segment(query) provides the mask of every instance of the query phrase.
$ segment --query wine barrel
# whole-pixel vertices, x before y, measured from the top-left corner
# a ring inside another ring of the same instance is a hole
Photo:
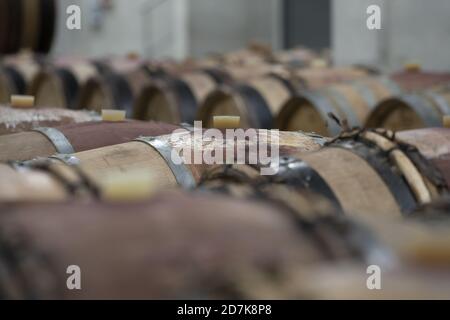
[[[413,69],[409,70],[408,69],[394,73],[389,77],[394,81],[405,91],[409,92],[420,91],[433,88],[434,87],[450,83],[450,72],[437,72],[423,71],[418,68]]]
[[[100,110],[106,106],[114,106],[119,109],[126,111],[128,117],[134,116],[133,107],[134,101],[144,87],[150,83],[153,78],[157,78],[165,76],[166,72],[163,67],[158,67],[139,59],[125,57],[127,58],[114,58],[104,59],[96,62],[100,75],[89,79],[81,88],[77,105],[78,109],[86,108],[92,110]]]
[[[406,144],[389,133],[381,131],[356,131],[350,134],[344,134],[319,151],[310,153],[293,155],[294,161],[290,157],[282,159],[280,173],[283,180],[287,183],[302,188],[306,188],[325,196],[346,212],[353,214],[396,215],[406,214],[414,210],[417,206],[431,201],[448,192],[448,185],[445,181],[447,173],[440,171],[448,165],[448,159],[441,159],[442,163],[432,161],[434,156],[439,158],[439,154],[427,157],[419,152],[423,142],[408,134],[410,144]],[[446,138],[449,132],[444,132]]]
[[[28,160],[39,157],[48,157],[54,154],[67,154],[89,150],[106,146],[128,142],[141,136],[157,136],[167,134],[178,128],[168,124],[152,122],[128,121],[121,121],[119,122],[92,122],[69,124],[63,126],[53,127],[39,127],[27,132],[23,132],[9,135],[0,136],[0,161],[21,161]]]
[[[0,275],[0,290],[2,298],[67,299],[188,299],[196,297],[209,298],[246,298],[237,289],[244,279],[251,280],[253,275],[275,279],[283,278],[287,270],[299,270],[329,260],[324,253],[326,248],[334,250],[342,243],[349,242],[343,234],[348,234],[349,225],[341,219],[331,222],[310,220],[305,226],[299,223],[300,218],[272,203],[237,200],[211,194],[172,192],[161,193],[148,201],[137,203],[100,203],[60,205],[7,206],[1,210],[6,212],[0,218],[0,244],[6,254],[1,256],[0,263],[5,267]],[[67,290],[67,267],[74,263],[81,268],[83,290]],[[349,256],[342,254],[337,258],[342,259]]]
[[[76,109],[86,109],[99,112],[109,106],[113,106],[114,109],[124,110],[127,117],[131,117],[133,113],[132,110],[133,97],[131,88],[124,77],[114,72],[108,72],[108,74],[100,75],[90,79],[83,85],[79,93],[79,97]]]
[[[445,265],[450,265],[450,255],[448,250],[450,246],[450,221],[449,216],[450,200],[448,196],[443,198],[439,198],[434,202],[419,206],[402,220],[394,219],[388,215],[384,218],[378,216],[364,214],[357,221],[363,225],[355,225],[354,229],[363,228],[363,234],[369,237],[364,240],[358,240],[352,245],[357,256],[370,263],[380,264],[370,260],[376,257],[384,264],[388,263],[391,266],[400,260],[408,265],[415,264],[424,267],[441,267]],[[199,184],[199,188],[220,193],[230,195],[236,198],[252,199],[273,202],[290,210],[303,219],[315,219],[320,220],[331,213],[336,217],[342,216],[338,205],[326,200],[324,196],[308,192],[304,189],[307,184],[317,184],[318,180],[310,177],[305,179],[302,187],[294,168],[300,163],[291,160],[287,166],[284,162],[278,176],[260,176],[255,168],[244,165],[227,166],[212,169]],[[379,239],[388,246],[389,251],[381,254],[377,247],[375,238]],[[357,244],[366,244],[359,248]],[[390,257],[390,251],[396,254]]]
[[[185,130],[180,130],[169,135],[154,137],[142,137],[130,142],[108,146],[67,155],[56,155],[47,160],[53,165],[64,164],[81,172],[91,184],[101,187],[108,183],[108,177],[118,174],[125,174],[139,170],[146,171],[152,174],[152,178],[157,189],[165,189],[180,186],[184,188],[192,188],[201,180],[205,170],[221,165],[221,162],[208,161],[206,157],[212,153],[227,150],[226,159],[230,157],[235,162],[241,159],[247,163],[262,161],[258,154],[258,142],[264,142],[271,143],[278,148],[279,154],[284,155],[293,153],[300,150],[307,152],[320,148],[326,140],[319,137],[293,132],[281,132],[277,142],[272,135],[264,131],[259,131],[258,141],[248,141],[245,136],[233,138],[229,137],[223,139],[204,139],[196,133]],[[44,192],[44,187],[40,188],[37,197],[31,191],[25,192],[19,192],[25,184],[29,189],[37,179],[29,178],[33,181],[26,182],[30,175],[20,171],[15,174],[17,178],[9,178],[3,182],[8,184],[6,196],[0,192],[0,201],[8,201],[25,202],[30,198],[35,201],[42,195],[42,201],[62,201],[71,195],[64,192]],[[48,189],[63,189],[58,181],[50,182],[46,183],[52,186]],[[184,162],[173,157],[173,152],[184,158],[191,156],[191,161]],[[33,171],[34,161],[25,163],[25,168],[30,167],[29,171]],[[12,170],[7,166],[0,166],[0,171],[10,172]],[[43,160],[37,160],[39,166]],[[267,151],[269,156],[273,149]],[[51,195],[50,199],[45,196],[47,194]],[[45,168],[50,166],[45,164]]]
[[[37,56],[31,56],[27,54],[6,57],[2,62],[2,66],[0,66],[0,104],[5,104],[10,102],[11,95],[22,94],[27,93],[30,84],[32,80],[41,68],[42,63]]]
[[[173,67],[164,65],[164,63],[154,63],[140,58],[137,56],[129,55],[124,57],[117,57],[107,58],[97,61],[97,64],[101,72],[107,76],[109,73],[117,74],[124,78],[130,88],[134,99],[138,96],[142,89],[154,79],[158,79],[176,71],[172,70]]]
[[[138,167],[148,169],[155,173],[155,181],[159,181],[161,188],[179,185],[185,187],[193,187],[200,180],[205,170],[216,163],[209,164],[203,161],[199,164],[193,161],[189,164],[178,164],[173,160],[171,151],[175,148],[186,148],[185,153],[191,153],[199,152],[202,157],[213,149],[224,150],[228,144],[234,142],[227,137],[225,145],[223,140],[215,139],[204,139],[194,133],[185,130],[175,134],[153,138],[143,138],[133,142],[72,154],[79,162],[82,169],[95,181],[102,178],[112,172],[119,170],[123,172]],[[312,136],[301,133],[279,133],[279,142],[273,140],[271,134],[263,130],[258,132],[258,141],[246,141],[245,136],[237,139],[232,158],[236,160],[239,155],[239,151],[244,152],[244,159],[248,159],[257,152],[255,147],[259,141],[271,141],[275,147],[278,143],[279,154],[288,154],[297,150],[308,151],[319,149],[325,140],[320,137]]]
[[[345,119],[349,127],[360,127],[365,123],[371,111],[376,105],[380,101],[389,97],[399,94],[400,90],[394,82],[385,77],[368,77],[354,82],[347,82],[333,85],[314,91],[303,91],[287,100],[278,114],[276,121],[276,127],[282,130],[302,130],[310,132],[316,132],[321,135],[330,136],[337,135],[342,129],[329,115],[333,114],[341,121]]]
[[[15,72],[0,66],[0,103],[4,104],[9,102],[11,96],[17,94],[23,94],[25,91],[25,83],[21,81],[23,79],[17,78]]]
[[[444,88],[413,93],[408,93],[383,101],[377,105],[368,118],[366,124],[367,127],[380,127],[392,130],[404,130],[421,128],[426,127],[438,127],[442,126],[443,116],[450,114],[450,87],[442,87]]]
[[[368,266],[356,263],[343,263],[341,264],[323,264],[311,267],[307,266],[301,269],[294,270],[280,279],[275,279],[267,277],[263,279],[257,278],[241,284],[240,289],[248,299],[255,300],[273,299],[278,300],[316,299],[321,300],[420,300],[441,299],[446,300],[450,298],[450,288],[448,284],[450,280],[450,274],[445,271],[431,271],[404,265],[388,268],[381,268],[381,289],[368,289],[367,283],[374,283],[368,281]],[[370,274],[374,274],[375,267]]]
[[[46,108],[42,109],[17,109],[6,106],[0,106],[0,135],[10,134],[24,131],[28,131],[35,127],[52,127],[72,123],[76,123],[101,120],[100,119],[99,115],[93,112],[83,111],[76,111],[60,109],[59,110]]]
[[[98,73],[96,66],[86,61],[74,60],[70,61],[56,63],[51,67],[46,68],[37,73],[30,84],[29,90],[29,94],[35,96],[35,105],[38,107],[44,107],[48,106],[53,107],[71,109],[75,109],[80,89],[88,80],[96,76]]]
[[[3,23],[3,25],[0,33],[2,34],[0,45],[1,53],[6,54],[18,52],[20,50],[21,40],[21,16],[22,12],[21,7],[21,1],[7,0],[2,1],[2,5],[0,8],[0,19]]]
[[[313,90],[321,88],[325,86],[340,82],[349,81],[365,78],[370,74],[367,71],[361,68],[353,67],[312,67],[308,68],[291,70],[290,79],[293,84],[300,90]]]
[[[222,73],[227,75],[229,79],[236,81],[245,82],[251,79],[259,77],[263,77],[274,73],[282,75],[286,75],[286,79],[288,73],[286,67],[279,65],[267,64],[260,64],[240,66],[239,65],[235,66],[221,65],[214,68]]]
[[[138,95],[134,104],[134,118],[142,120],[149,120],[162,121],[173,124],[186,123],[192,124],[194,122],[196,113],[199,105],[203,102],[205,98],[219,83],[223,83],[227,79],[225,75],[216,70],[208,69],[186,72],[176,77],[172,76],[167,76],[154,81],[143,88]]]
[[[230,66],[240,66],[259,65],[264,64],[272,60],[272,53],[271,48],[267,45],[263,43],[256,42],[252,42],[245,48],[231,52],[223,54],[217,54],[216,59],[219,64]]]
[[[397,132],[396,137],[399,141],[415,146],[425,158],[429,161],[438,169],[445,180],[448,188],[450,191],[450,130],[445,128],[423,128],[425,129],[410,130]]]
[[[423,222],[430,223],[434,225],[437,224],[439,225],[448,224],[450,220],[450,197],[447,195],[433,202],[419,207],[412,213],[410,217],[418,221]]]
[[[313,60],[318,58],[316,53],[311,50],[307,48],[301,47],[297,47],[291,49],[279,51],[273,53],[273,58],[274,62],[279,63],[288,67],[289,68],[302,68],[311,66]]]
[[[12,165],[0,163],[0,171],[3,178],[0,182],[0,202],[9,204],[16,203],[36,203],[65,202],[78,199],[85,200],[97,199],[100,195],[99,187],[89,180],[79,168],[75,166],[70,166],[44,159],[35,160],[26,166],[19,164],[12,164]]]
[[[6,54],[19,52],[22,49],[27,49],[35,52],[44,53],[48,53],[51,48],[53,40],[56,18],[56,0],[3,0],[0,9],[0,19],[2,28],[0,34],[0,53]]]
[[[206,127],[213,127],[213,116],[220,116],[224,115],[239,116],[241,120],[240,125],[244,128],[258,128],[269,129],[273,128],[273,115],[277,114],[283,104],[295,91],[290,82],[277,75],[274,74],[249,80],[245,83],[221,86],[209,94],[198,111],[197,119],[201,120]]]

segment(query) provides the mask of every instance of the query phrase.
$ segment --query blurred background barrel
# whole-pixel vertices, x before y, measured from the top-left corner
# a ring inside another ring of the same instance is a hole
[[[163,121],[174,124],[183,123],[193,123],[199,105],[201,105],[208,94],[216,88],[218,84],[225,82],[228,79],[226,75],[217,70],[209,69],[201,69],[182,73],[178,75],[169,75],[156,79],[143,88],[136,99],[134,106],[134,118],[144,120],[148,120]]]
[[[155,75],[150,66],[146,62],[134,57],[114,58],[105,58],[97,62],[97,66],[99,69],[99,75],[89,78],[81,87],[76,106],[77,109],[85,109],[98,111],[109,107],[114,109],[125,110],[127,117],[132,117],[134,113],[133,108],[134,99],[139,94],[142,89]]]
[[[28,90],[29,94],[35,96],[35,103],[36,107],[51,107],[71,109],[75,109],[79,94],[80,88],[83,87],[88,80],[98,75],[99,71],[94,61],[89,61],[85,59],[75,58],[56,59],[51,65],[44,68],[34,76]]]
[[[34,52],[43,53],[47,53],[50,51],[54,37],[57,5],[55,0],[2,0],[0,6],[0,21],[3,31],[0,36],[0,53],[6,54],[15,53],[23,49],[27,49]]]
[[[26,94],[28,91],[31,83],[36,75],[41,69],[43,64],[45,64],[45,59],[39,56],[29,54],[28,52],[20,55],[11,56],[7,56],[1,60],[0,67],[0,104],[5,104],[10,102],[11,95],[17,95]]]
[[[350,82],[345,82],[333,85],[314,91],[307,91],[301,92],[287,100],[278,114],[276,121],[276,127],[282,130],[295,130],[312,131],[322,135],[328,136],[337,135],[342,129],[330,115],[333,115],[340,120],[346,119],[348,127],[358,127],[364,124],[371,111],[379,101],[397,94],[401,92],[398,86],[387,77],[369,77]]]
[[[221,87],[211,93],[200,108],[197,117],[198,119],[203,121],[208,126],[212,125],[213,116],[228,115],[241,116],[241,126],[245,128],[249,127],[270,129],[275,127],[275,118],[282,109],[285,104],[307,88],[313,88],[322,86],[328,83],[338,82],[351,79],[363,77],[367,74],[364,71],[352,68],[320,68],[300,69],[291,73],[283,69],[272,68],[273,72],[261,76],[251,77],[234,85]]]
[[[79,94],[77,109],[87,109],[99,112],[111,105],[113,109],[124,110],[126,113],[127,117],[132,116],[132,92],[130,87],[124,78],[119,74],[112,72],[108,72],[108,74],[89,79],[82,88]]]
[[[369,75],[368,71],[362,68],[351,66],[334,66],[330,67],[325,64],[306,68],[294,69],[290,72],[290,78],[299,90],[313,90],[332,84],[347,81],[355,80],[363,78]]]
[[[450,82],[450,72],[438,72],[434,71],[421,70],[420,66],[414,66],[410,67],[406,66],[404,70],[396,72],[391,75],[391,79],[397,83],[403,90],[408,92],[421,91],[442,85]]]
[[[385,100],[378,104],[367,120],[366,127],[381,127],[393,130],[403,130],[428,127],[439,127],[443,125],[443,115],[450,115],[450,86],[445,86],[440,88],[412,93],[408,93]]]
[[[361,127],[365,125],[374,128],[382,127],[399,130],[442,125],[442,115],[449,113],[445,96],[449,74],[414,70],[405,70],[389,75],[362,78],[351,82],[344,82],[324,87],[317,90],[301,91],[286,102],[281,109],[276,120],[276,126],[282,130],[296,130],[313,131],[325,136],[336,135],[342,130],[343,126],[336,123],[345,121],[344,127]],[[400,101],[404,98],[416,107],[404,107]],[[423,92],[428,88],[426,98],[422,98]]]
[[[114,204],[100,203],[63,205],[10,206],[1,210],[15,214],[3,214],[0,221],[0,244],[9,255],[2,255],[0,263],[9,267],[0,274],[0,288],[4,298],[17,299],[127,299],[234,298],[240,297],[240,292],[234,289],[249,272],[268,275],[281,275],[287,268],[299,268],[303,265],[312,265],[325,259],[319,242],[306,229],[302,230],[289,215],[275,205],[231,199],[215,195],[174,192],[168,192],[139,203],[120,203]],[[75,261],[82,267],[84,290],[68,290],[65,282],[66,269]],[[19,234],[25,237],[20,246],[28,253],[26,261],[32,262],[33,269],[27,269],[28,264],[22,265],[14,240]],[[3,233],[7,229],[12,237],[5,237]],[[11,274],[21,274],[12,278]]]
[[[342,129],[330,115],[333,115],[340,120],[346,119],[348,127],[358,127],[363,125],[372,109],[375,107],[376,103],[384,99],[400,93],[400,90],[397,85],[386,77],[368,77],[355,81],[332,85],[316,91],[307,91],[301,92],[290,99],[283,105],[276,119],[276,126],[282,130],[299,130],[310,131],[327,136],[337,135]]]

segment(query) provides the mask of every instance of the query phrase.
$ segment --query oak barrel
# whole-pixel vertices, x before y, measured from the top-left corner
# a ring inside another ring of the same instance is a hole
[[[364,124],[371,111],[379,101],[391,97],[400,93],[400,90],[396,84],[387,77],[368,77],[352,82],[347,82],[336,84],[314,91],[302,91],[295,95],[285,102],[277,116],[276,123],[276,127],[282,130],[300,130],[316,132],[321,135],[330,136],[337,135],[343,129],[329,116],[332,114],[342,121],[345,119],[349,127],[359,127]]]
[[[80,89],[88,80],[98,75],[99,70],[95,63],[83,59],[73,58],[67,58],[65,59],[59,59],[53,62],[51,66],[47,66],[34,76],[29,86],[28,92],[35,97],[35,105],[38,107],[46,106],[70,109],[75,109]]]
[[[380,131],[356,131],[350,134],[345,133],[330,143],[324,148],[318,151],[304,154],[298,154],[284,160],[289,168],[285,175],[286,182],[295,185],[300,188],[306,188],[325,196],[347,213],[356,214],[393,215],[408,214],[420,205],[430,202],[449,191],[447,167],[450,159],[436,151],[431,151],[423,146],[425,134],[406,133],[404,138],[398,138],[391,133]],[[435,135],[439,137],[439,141],[448,141],[448,130],[446,131],[429,133],[428,137]],[[436,145],[432,137],[428,144]],[[443,149],[448,149],[448,143]]]
[[[379,103],[369,116],[366,123],[366,127],[381,127],[393,130],[404,130],[421,128],[426,127],[439,127],[443,125],[443,115],[450,115],[450,86],[445,86],[437,89],[405,94],[385,100]]]
[[[423,129],[409,130],[397,132],[396,137],[399,141],[413,145],[420,151],[420,153],[438,169],[445,180],[448,188],[450,191],[450,130],[445,128],[425,128]]]
[[[124,110],[127,117],[131,117],[133,113],[132,110],[133,97],[131,88],[124,77],[114,72],[108,72],[108,74],[102,75],[89,79],[82,87],[79,93],[78,101],[76,109],[86,109],[100,112],[101,110],[112,106],[115,109]]]
[[[0,135],[10,134],[24,131],[28,131],[35,127],[44,127],[46,126],[51,127],[65,124],[87,122],[100,120],[99,114],[89,111],[76,111],[60,109],[56,110],[51,108],[35,109],[18,109],[7,106],[0,106]]]
[[[36,74],[39,72],[43,63],[42,59],[37,56],[32,56],[28,54],[20,54],[22,55],[8,56],[4,58],[0,67],[0,104],[5,104],[10,102],[11,95],[22,94],[26,94],[31,83]]]
[[[281,107],[294,93],[295,89],[290,81],[275,73],[248,79],[246,82],[226,85],[219,87],[208,95],[198,111],[197,118],[203,122],[205,126],[210,127],[213,125],[212,121],[214,116],[229,115],[236,116],[240,116],[241,122],[241,126],[245,128],[260,128],[269,129],[273,128],[273,118],[278,112]]]
[[[204,69],[182,73],[176,76],[165,76],[151,82],[142,89],[136,99],[134,105],[134,118],[142,120],[149,120],[162,121],[173,124],[186,123],[193,124],[198,107],[204,100],[209,93],[215,89],[218,84],[225,81],[226,76],[218,71],[210,69]]]
[[[405,91],[410,92],[421,91],[450,83],[450,72],[435,72],[417,69],[416,68],[412,70],[408,70],[408,69],[393,73],[390,77],[395,82]]]
[[[79,152],[111,145],[128,142],[141,136],[156,136],[168,134],[178,127],[167,124],[154,122],[127,121],[113,122],[103,122],[92,122],[69,124],[63,126],[51,127],[40,127],[30,131],[17,133],[9,135],[0,136],[0,161],[21,161],[28,160],[39,157],[48,157],[54,154],[63,154]]]
[[[86,108],[90,110],[100,110],[108,106],[112,106],[118,109],[126,111],[127,116],[131,118],[134,115],[133,108],[134,101],[144,87],[150,83],[152,79],[165,76],[166,72],[162,66],[157,66],[138,58],[124,57],[126,58],[108,58],[96,61],[96,66],[100,74],[98,76],[91,78],[86,82],[81,87],[76,108],[81,109]]]
[[[248,142],[247,137],[238,137],[236,143],[226,137],[225,142],[220,139],[203,139],[201,135],[185,130],[181,130],[173,134],[154,138],[139,139],[133,142],[76,153],[72,155],[79,160],[80,166],[94,181],[102,179],[109,174],[119,171],[123,172],[137,168],[151,170],[155,175],[155,181],[158,181],[161,188],[171,187],[178,185],[189,188],[195,186],[207,168],[216,165],[216,163],[207,163],[205,156],[210,155],[213,150],[226,150],[231,143],[233,147],[230,157],[236,161],[240,155],[244,155],[244,159],[249,159],[257,153],[256,145],[261,141],[267,141],[278,147],[280,154],[288,154],[299,150],[306,151],[318,150],[325,140],[320,137],[312,136],[301,133],[279,133],[278,141],[274,140],[272,133],[259,129],[257,140]],[[190,163],[177,164],[173,158],[172,149],[186,160],[190,157]],[[202,159],[195,158],[196,151]]]
[[[356,80],[361,79],[370,75],[367,71],[361,68],[350,66],[337,66],[335,67],[314,67],[295,69],[290,71],[290,79],[298,89],[306,89],[311,90],[318,89],[325,86],[340,82]]]
[[[72,197],[64,187],[67,183],[52,179],[54,170],[74,171],[78,180],[86,178],[90,185],[95,185],[101,189],[108,182],[108,178],[117,174],[124,175],[140,170],[145,171],[152,175],[152,179],[157,190],[176,187],[191,188],[195,187],[202,178],[206,170],[222,166],[224,160],[231,158],[232,162],[243,161],[247,163],[261,163],[262,167],[267,168],[276,146],[279,155],[287,155],[301,150],[305,152],[316,150],[321,147],[326,140],[320,137],[294,132],[280,132],[278,138],[267,132],[260,130],[255,137],[256,141],[248,141],[249,136],[235,136],[222,139],[207,138],[203,139],[201,134],[182,129],[171,134],[157,137],[142,137],[130,142],[108,146],[66,155],[56,155],[45,161],[41,159],[31,161],[22,165],[15,164],[16,169],[22,169],[11,172],[11,168],[6,165],[0,166],[1,172],[9,173],[10,179],[2,180],[6,185],[0,195],[0,200],[11,202],[25,202],[30,200],[37,201],[59,201]],[[49,189],[54,190],[58,188],[59,192],[45,192],[45,185],[35,193],[31,190],[38,180],[45,180]],[[272,145],[264,156],[269,159],[263,158],[263,151],[258,150],[258,142],[265,142]],[[45,175],[40,179],[34,178],[29,174],[35,172],[36,164],[40,176]],[[222,162],[217,158],[211,158],[212,154],[222,151]],[[66,181],[67,176],[72,179],[74,174],[65,174],[62,180]],[[174,153],[186,161],[181,161],[174,157]],[[20,192],[25,187],[29,192]],[[60,166],[73,169],[60,169]],[[78,175],[82,172],[81,179]]]
[[[271,203],[238,200],[209,194],[166,192],[146,201],[132,204],[80,203],[55,205],[9,206],[4,208],[5,212],[0,218],[0,242],[6,254],[1,256],[0,263],[5,267],[0,275],[0,282],[2,298],[67,299],[185,299],[197,297],[208,298],[245,298],[239,287],[244,278],[251,282],[251,274],[280,280],[288,270],[302,269],[328,260],[323,251],[326,246],[346,239],[338,230],[347,229],[322,221],[310,220],[309,227],[302,227],[286,210]],[[68,290],[66,269],[71,265],[77,265],[81,268],[83,290]]]
[[[381,289],[368,289],[369,275],[373,275],[376,269],[365,264],[351,263],[342,263],[340,264],[324,264],[310,267],[306,266],[301,269],[294,270],[280,279],[275,279],[268,277],[262,279],[258,278],[241,285],[241,289],[249,299],[272,299],[281,300],[290,299],[347,300],[428,300],[432,299],[441,300],[448,300],[450,296],[450,288],[448,284],[450,280],[450,275],[447,271],[425,270],[413,266],[405,265],[381,268]]]
[[[55,0],[4,0],[0,5],[0,53],[6,54],[19,52],[22,49],[27,49],[34,52],[47,53],[51,50],[55,30],[57,3]]]

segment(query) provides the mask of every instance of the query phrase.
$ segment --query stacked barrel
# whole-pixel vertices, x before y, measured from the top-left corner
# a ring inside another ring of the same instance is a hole
[[[70,57],[49,59],[27,54],[3,58],[0,79],[0,287],[0,299],[194,299],[393,298],[450,298],[450,199],[450,129],[444,127],[449,100],[448,73],[425,72],[413,66],[394,74],[378,74],[364,66],[335,66],[310,50],[302,48],[277,53],[255,42],[247,48],[233,53],[180,62],[147,60],[133,55],[92,59]],[[383,290],[370,290],[379,285],[368,280],[367,271],[381,269]],[[80,269],[82,288],[77,291],[77,279],[68,276]]]
[[[24,49],[39,53],[48,53],[52,45],[54,35],[57,7],[57,0],[4,0],[0,2],[0,36],[0,54],[7,54],[16,53]]]

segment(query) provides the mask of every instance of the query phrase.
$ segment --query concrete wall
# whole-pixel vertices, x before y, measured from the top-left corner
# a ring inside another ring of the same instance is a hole
[[[334,57],[336,62],[340,64],[355,63],[370,63],[383,65],[390,69],[400,69],[406,62],[413,61],[419,62],[426,69],[450,69],[450,1],[444,0],[333,0],[333,20],[332,24]],[[368,30],[366,26],[366,8],[371,4],[379,4],[382,10],[382,30]]]
[[[99,13],[97,9],[101,0],[59,0],[59,14],[58,31],[53,54],[68,54],[94,56],[99,56],[109,54],[124,54],[130,52],[136,52],[145,56],[157,58],[167,56],[178,58],[182,58],[189,55],[200,56],[210,52],[221,52],[241,48],[253,39],[264,41],[279,47],[281,38],[279,24],[281,5],[281,0],[131,0],[110,0],[113,5],[113,9]],[[82,31],[70,31],[65,28],[66,7],[71,4],[79,4],[82,9]]]
[[[55,54],[70,54],[77,55],[98,56],[108,54],[123,54],[133,51],[142,53],[144,50],[142,21],[140,11],[145,0],[119,1],[113,1],[114,7],[110,10],[97,15],[96,10],[96,5],[100,2],[96,0],[59,0],[59,16],[55,46],[53,52]],[[82,9],[82,28],[80,31],[76,30],[68,30],[65,25],[67,15],[65,11],[69,4],[78,4]],[[99,28],[95,27],[96,22],[99,22]]]
[[[189,11],[190,18],[189,27],[190,53],[195,56],[200,56],[212,52],[222,52],[241,48],[247,44],[250,40],[258,40],[271,44],[275,47],[280,47],[281,36],[277,27],[280,21],[281,13],[281,1],[276,0],[190,0]]]

